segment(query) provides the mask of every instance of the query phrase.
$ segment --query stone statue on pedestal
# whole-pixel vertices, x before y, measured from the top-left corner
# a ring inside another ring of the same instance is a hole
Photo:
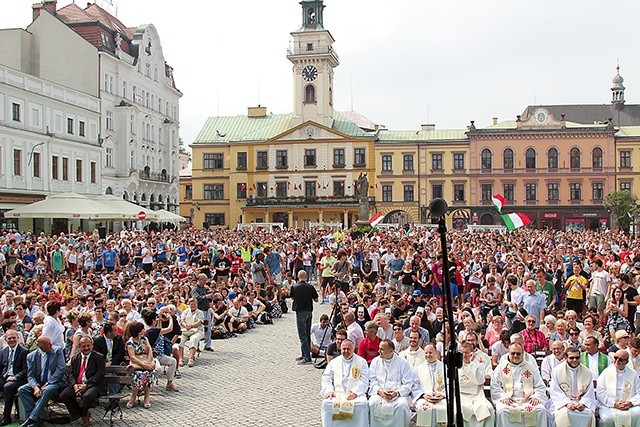
[[[366,172],[361,172],[356,182],[356,194],[358,198],[359,204],[359,212],[357,224],[360,225],[365,225],[369,224],[369,201],[368,196],[369,188],[369,184]]]

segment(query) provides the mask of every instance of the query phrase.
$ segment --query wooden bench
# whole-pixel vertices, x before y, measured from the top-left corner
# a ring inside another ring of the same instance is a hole
[[[109,422],[111,427],[114,425],[114,418],[118,413],[121,421],[123,418],[123,412],[120,405],[120,401],[129,395],[129,392],[125,391],[125,386],[131,385],[132,379],[132,375],[130,369],[126,366],[107,366],[105,369],[105,381],[108,387],[112,384],[116,384],[118,388],[117,392],[108,394],[100,397],[108,399],[108,403],[106,407],[105,412],[102,417],[103,421],[109,413]]]

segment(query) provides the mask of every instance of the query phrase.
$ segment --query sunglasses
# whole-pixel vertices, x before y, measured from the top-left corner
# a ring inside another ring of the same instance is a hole
[[[522,355],[522,352],[510,352],[509,354],[514,356],[518,356]]]
[[[627,362],[628,360],[628,358],[626,358],[614,356],[614,361],[620,361]]]
[[[580,358],[580,356],[571,356],[566,358],[569,360],[579,360]]]

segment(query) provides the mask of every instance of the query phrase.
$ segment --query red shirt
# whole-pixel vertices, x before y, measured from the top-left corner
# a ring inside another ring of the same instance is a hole
[[[360,342],[358,349],[357,354],[362,357],[366,360],[369,365],[373,359],[379,354],[378,351],[381,339],[377,335],[373,342],[366,337]]]
[[[520,332],[524,339],[524,350],[528,353],[532,354],[536,351],[547,350],[548,346],[547,340],[544,334],[540,331],[536,329],[535,331],[531,333],[526,329]]]

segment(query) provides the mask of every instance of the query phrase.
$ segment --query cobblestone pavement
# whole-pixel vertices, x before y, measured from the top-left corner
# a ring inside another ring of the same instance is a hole
[[[321,399],[319,395],[322,371],[310,365],[298,366],[294,359],[301,355],[295,322],[295,312],[289,311],[283,318],[274,320],[274,325],[257,325],[256,329],[234,338],[213,341],[214,353],[203,352],[192,368],[184,367],[180,369],[183,377],[175,381],[181,390],[178,394],[164,391],[166,380],[161,374],[159,384],[151,394],[152,407],[146,410],[139,406],[127,410],[122,403],[125,418],[116,421],[115,426],[204,426],[239,427],[243,426],[260,427],[319,427]],[[95,407],[92,411],[92,426],[108,426],[108,422],[99,420],[104,410]],[[314,324],[321,314],[330,312],[329,305],[315,305],[314,312]],[[72,427],[81,426],[80,422],[73,422]]]

